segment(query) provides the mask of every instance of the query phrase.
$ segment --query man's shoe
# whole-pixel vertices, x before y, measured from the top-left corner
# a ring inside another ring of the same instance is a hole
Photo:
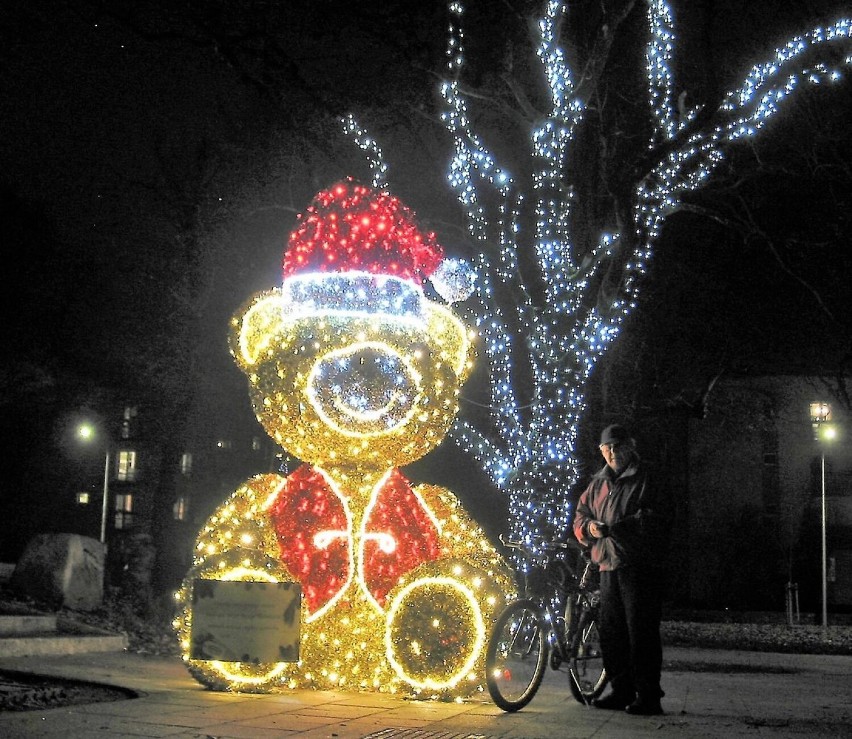
[[[649,716],[665,714],[658,699],[644,699],[640,697],[627,705],[625,710],[628,714]]]
[[[625,710],[634,700],[634,695],[614,692],[602,698],[593,700],[592,705],[596,708],[610,710]]]

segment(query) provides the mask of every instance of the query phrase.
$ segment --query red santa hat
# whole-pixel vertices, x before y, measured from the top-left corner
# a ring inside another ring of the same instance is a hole
[[[283,293],[289,313],[326,312],[353,312],[381,314],[402,318],[421,318],[423,314],[423,281],[430,278],[437,291],[450,302],[460,299],[459,282],[459,262],[444,259],[444,252],[434,233],[421,231],[413,213],[397,198],[384,191],[362,185],[349,178],[317,194],[305,212],[299,215],[296,227],[290,234],[283,262]],[[472,272],[467,279],[472,291]]]

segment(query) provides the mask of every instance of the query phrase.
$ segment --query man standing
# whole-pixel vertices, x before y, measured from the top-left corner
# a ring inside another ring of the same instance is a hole
[[[657,715],[663,713],[660,700],[664,694],[660,687],[662,656],[660,626],[664,579],[663,567],[673,515],[671,506],[648,480],[647,471],[636,452],[635,441],[622,425],[610,425],[602,433],[599,446],[606,464],[593,478],[579,499],[573,523],[574,535],[582,545],[591,547],[591,558],[600,568],[601,600],[599,629],[603,660],[612,689],[608,695],[593,702],[596,708],[622,710],[639,715]]]

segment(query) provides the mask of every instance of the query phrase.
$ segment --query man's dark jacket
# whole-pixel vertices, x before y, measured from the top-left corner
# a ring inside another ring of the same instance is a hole
[[[663,565],[668,550],[669,532],[673,517],[672,507],[660,490],[650,483],[645,467],[635,455],[625,470],[617,477],[610,467],[605,465],[594,477],[581,495],[576,508],[573,526],[575,536],[582,545],[591,547],[591,559],[604,571],[630,566],[656,567]],[[589,535],[588,524],[592,521],[604,522],[608,530],[605,538],[595,539]]]

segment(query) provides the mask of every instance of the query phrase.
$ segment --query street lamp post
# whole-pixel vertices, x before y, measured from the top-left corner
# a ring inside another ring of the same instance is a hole
[[[826,498],[825,475],[825,452],[822,448],[821,457],[821,584],[822,606],[822,618],[821,623],[823,627],[827,627],[827,548],[826,525]]]
[[[106,543],[106,527],[108,514],[109,492],[110,454],[108,446],[105,455],[105,462],[103,484],[103,490],[102,509],[100,535],[100,541],[105,547]]]
[[[106,543],[106,533],[109,505],[109,483],[111,456],[109,446],[107,443],[105,453],[105,458],[103,482],[103,492],[100,531],[100,541],[105,547]],[[84,424],[79,427],[78,432],[80,437],[87,441],[94,437],[95,433],[94,427],[89,424]]]
[[[828,624],[827,613],[827,520],[826,497],[825,450],[825,442],[833,440],[836,436],[836,428],[827,422],[831,420],[831,406],[823,402],[815,402],[810,404],[811,419],[814,430],[815,439],[820,443],[820,464],[821,484],[820,507],[821,533],[821,625],[826,628]]]

